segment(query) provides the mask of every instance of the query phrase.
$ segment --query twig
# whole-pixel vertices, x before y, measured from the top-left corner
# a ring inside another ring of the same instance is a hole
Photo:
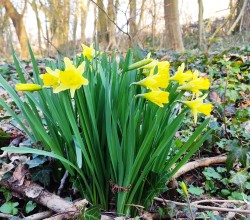
[[[192,204],[208,203],[216,202],[219,203],[245,203],[243,204],[247,203],[245,201],[237,200],[222,200],[214,199],[211,199],[207,200],[201,200],[192,202]]]
[[[15,216],[7,214],[1,213],[0,214],[0,218],[8,218],[8,219],[13,217]]]
[[[25,217],[25,219],[32,220],[42,220],[49,217],[53,214],[53,211],[46,211],[38,213]]]
[[[191,205],[197,208],[197,209],[210,210],[217,211],[232,212],[243,213],[250,214],[250,210],[235,209],[225,208],[215,207],[211,206],[207,206],[197,205],[197,204],[192,202]],[[169,200],[162,199],[157,197],[155,197],[154,200],[162,202],[172,203],[176,205],[183,206],[187,206],[187,204],[186,203],[182,203]]]
[[[64,187],[66,180],[67,179],[69,175],[68,171],[65,171],[65,173],[62,179],[61,180],[60,185],[58,189],[57,194],[59,197],[61,194],[61,192]]]

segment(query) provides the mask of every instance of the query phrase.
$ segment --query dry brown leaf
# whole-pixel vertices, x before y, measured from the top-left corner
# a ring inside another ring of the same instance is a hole
[[[211,102],[215,104],[216,103],[217,104],[221,104],[222,103],[221,99],[219,95],[216,91],[213,91],[209,93],[209,98],[211,101]]]
[[[14,172],[13,173],[13,182],[18,181],[18,185],[20,186],[23,185],[25,178],[26,176],[27,178],[31,176],[30,175],[28,168],[21,164],[19,164],[16,168]]]
[[[3,175],[11,170],[15,167],[12,162],[8,164],[7,163],[3,163],[1,168],[0,171],[0,181],[3,177]]]

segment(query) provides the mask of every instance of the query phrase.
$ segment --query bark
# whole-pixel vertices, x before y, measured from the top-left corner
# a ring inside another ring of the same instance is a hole
[[[226,156],[216,156],[218,157],[205,158],[191,162],[188,163],[181,167],[177,172],[172,178],[172,179],[176,179],[182,175],[196,168],[200,167],[209,166],[210,164],[221,163],[225,163],[225,162],[227,158]]]
[[[28,58],[28,50],[27,43],[28,39],[26,30],[23,19],[23,12],[24,14],[25,8],[22,13],[22,14],[19,14],[13,5],[10,0],[0,0],[0,5],[1,5],[5,8],[6,12],[12,21],[15,28],[20,45],[21,49],[21,57],[24,58]]]
[[[206,42],[205,37],[204,27],[203,14],[204,9],[203,4],[203,0],[198,0],[199,8],[199,48],[203,50],[203,49],[207,49],[205,47],[205,40]]]
[[[41,23],[39,17],[38,11],[37,4],[35,0],[33,0],[31,4],[31,6],[33,10],[35,13],[37,26],[38,36],[38,42],[40,53],[42,53],[42,49],[41,40],[42,42],[41,37],[41,30],[42,32]]]
[[[178,1],[174,0],[164,0],[164,9],[165,27],[166,37],[167,49],[170,50],[174,51],[183,52],[184,50],[183,42],[182,39],[181,28],[179,20],[178,3]]]
[[[108,21],[109,40],[108,48],[105,49],[107,49],[111,48],[112,49],[115,47],[116,43],[116,28],[114,24],[115,21],[116,23],[116,17],[115,12],[116,14],[114,2],[113,0],[108,0],[108,4],[107,13],[109,18]]]
[[[156,10],[156,5],[157,7],[156,2],[156,0],[153,0],[153,4],[152,19],[152,47],[154,48],[155,43],[156,27],[156,17],[157,19]]]
[[[237,17],[233,24],[227,33],[227,35],[231,35],[232,33],[235,29],[240,29],[240,26],[238,26],[239,22],[242,18],[246,9],[246,8],[248,1],[249,0],[243,0],[239,2],[243,3],[241,7],[240,12],[239,12]]]
[[[137,7],[136,0],[130,0],[130,10],[129,27],[129,34],[131,38],[132,42],[131,41],[132,45],[131,46],[135,44],[136,42],[137,29],[136,20],[136,11]]]
[[[88,0],[86,4],[86,1],[85,0],[81,0],[81,42],[86,43],[86,38],[85,33],[86,27],[87,17],[90,1]]]
[[[87,200],[82,200],[76,203],[71,202],[64,199],[56,195],[49,192],[39,185],[35,183],[31,182],[27,180],[24,181],[23,185],[19,185],[18,181],[14,182],[10,179],[6,180],[0,180],[0,185],[4,186],[12,191],[20,194],[23,195],[39,204],[45,206],[51,210],[57,213],[66,213],[71,217],[75,215],[78,215],[80,210],[85,207],[88,203]]]
[[[78,22],[79,6],[79,0],[75,0],[75,5],[74,14],[73,29],[73,42],[74,52],[76,48],[76,35]]]
[[[101,45],[105,47],[107,46],[109,41],[108,36],[108,31],[107,16],[105,12],[106,11],[104,5],[103,0],[97,0],[98,10],[98,19],[97,32],[98,41]]]
[[[141,9],[139,20],[137,26],[138,29],[142,29],[142,24],[144,19],[144,15],[145,5],[146,0],[142,0]]]

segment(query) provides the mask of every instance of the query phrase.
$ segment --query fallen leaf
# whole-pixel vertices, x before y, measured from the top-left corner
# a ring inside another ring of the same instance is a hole
[[[23,185],[25,178],[25,177],[30,178],[30,174],[28,169],[23,164],[19,164],[16,168],[13,174],[13,182],[18,181],[18,185],[20,186]]]
[[[0,170],[0,180],[3,178],[4,174],[8,172],[14,168],[15,167],[12,162],[8,164],[7,163],[3,163],[2,168]]]

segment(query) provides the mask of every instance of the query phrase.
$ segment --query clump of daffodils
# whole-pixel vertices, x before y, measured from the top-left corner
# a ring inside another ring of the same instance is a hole
[[[184,101],[179,101],[187,106],[191,109],[194,118],[194,122],[197,123],[198,112],[210,117],[212,109],[212,104],[203,102],[208,95],[203,95],[202,91],[208,90],[210,86],[209,80],[199,76],[198,70],[192,71],[190,70],[184,71],[185,67],[184,63],[180,66],[172,77],[170,77],[170,65],[168,61],[159,61],[148,58],[128,66],[128,70],[139,69],[145,70],[148,76],[137,82],[132,83],[132,85],[137,85],[145,87],[149,90],[148,92],[135,95],[136,98],[140,97],[144,98],[161,107],[162,107],[169,102],[169,93],[166,89],[171,81],[178,83],[178,91],[182,90],[190,92],[192,95],[192,99]],[[65,69],[61,70],[57,69],[53,70],[47,66],[45,74],[40,75],[40,77],[43,81],[44,87],[51,87],[54,93],[58,93],[66,90],[70,90],[71,98],[73,98],[76,90],[83,86],[88,85],[89,81],[83,76],[85,67],[85,62],[83,62],[77,67],[73,64],[69,58],[64,58]],[[16,84],[16,90],[23,91],[32,91],[41,90],[41,86],[36,84]],[[96,52],[92,44],[90,47],[83,44],[83,56],[91,62],[94,57]]]
[[[198,70],[193,71],[189,70],[184,72],[185,67],[184,63],[178,68],[174,75],[175,76],[170,77],[169,70],[170,66],[169,62],[165,61],[161,62],[154,60],[146,65],[140,67],[140,68],[149,70],[149,76],[137,82],[132,83],[132,85],[138,85],[146,87],[150,91],[146,93],[136,95],[136,97],[142,97],[152,102],[160,107],[162,107],[169,102],[169,93],[170,92],[166,91],[168,86],[171,81],[175,82],[179,84],[178,90],[183,90],[187,91],[191,93],[193,98],[188,101],[179,101],[189,107],[193,113],[195,125],[197,122],[197,116],[199,112],[209,117],[212,110],[212,104],[208,103],[203,103],[207,95],[199,96],[203,94],[202,91],[208,90],[210,86],[210,83],[208,79],[199,76]],[[157,69],[157,73],[155,75],[155,68]]]

